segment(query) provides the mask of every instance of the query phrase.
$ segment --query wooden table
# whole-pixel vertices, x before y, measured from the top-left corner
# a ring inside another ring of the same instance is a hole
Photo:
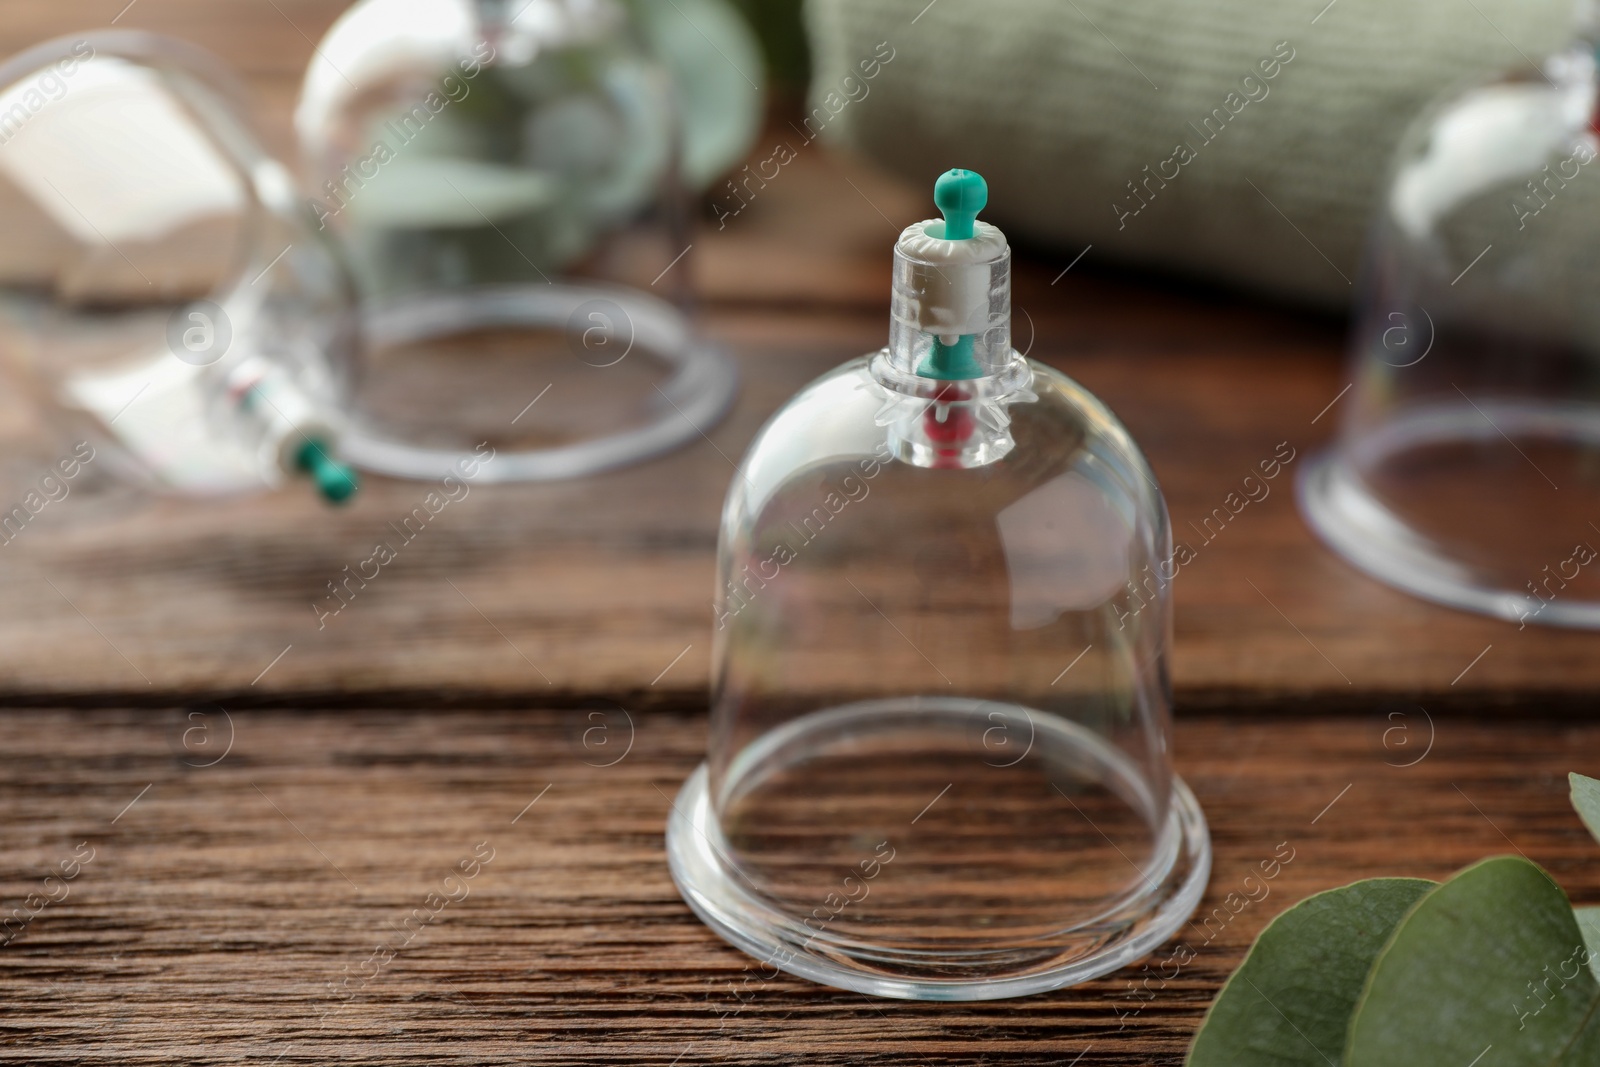
[[[1154,1003],[1133,998],[1130,972],[1030,1000],[962,1006],[882,1002],[781,977],[735,996],[747,960],[698,924],[671,887],[661,845],[669,797],[703,755],[715,523],[731,466],[762,420],[802,382],[883,342],[889,246],[898,227],[928,213],[921,195],[811,146],[726,231],[701,233],[692,256],[708,331],[737,354],[746,380],[738,406],[705,440],[651,464],[575,483],[476,490],[339,619],[320,631],[310,604],[343,565],[368,554],[375,531],[417,502],[419,486],[374,479],[354,507],[334,513],[292,492],[220,503],[117,499],[62,512],[4,549],[0,581],[0,916],[34,892],[81,841],[95,852],[69,890],[0,951],[0,1060],[153,1062],[960,1063],[1177,1064],[1208,1001],[1268,918],[1308,893],[1376,873],[1440,877],[1485,854],[1517,850],[1545,865],[1579,902],[1600,902],[1600,862],[1565,799],[1565,771],[1597,771],[1600,728],[1588,715],[1600,678],[1593,636],[1514,627],[1432,607],[1376,585],[1320,548],[1297,517],[1286,478],[1224,531],[1176,582],[1177,764],[1210,816],[1217,860],[1207,910],[1282,841],[1296,852],[1269,898],[1234,917]],[[1325,441],[1344,377],[1341,324],[1115,268],[1073,250],[1024,253],[1017,267],[1017,341],[1106,398],[1149,452],[1179,528],[1211,511],[1256,462],[1287,441],[1301,458]],[[256,96],[267,143],[289,154],[288,112],[306,57],[341,5],[323,0],[138,0],[117,22],[199,40],[242,71]],[[369,955],[480,841],[494,852],[466,899],[450,904],[380,968]],[[115,17],[126,0],[90,0],[76,8],[17,0],[0,27],[0,51]],[[28,434],[28,410],[10,396],[0,413],[7,442]],[[627,741],[627,758],[603,768],[595,745]]]

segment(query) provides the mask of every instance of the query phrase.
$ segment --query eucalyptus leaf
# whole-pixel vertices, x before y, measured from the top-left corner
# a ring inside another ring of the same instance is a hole
[[[1596,840],[1600,842],[1600,780],[1572,772],[1569,776],[1572,804]],[[1600,980],[1600,907],[1575,908],[1575,914],[1590,954],[1590,966],[1596,977]]]
[[[1600,842],[1600,780],[1572,772],[1569,776],[1572,804],[1596,840]]]
[[[356,223],[361,226],[418,228],[443,227],[477,227],[516,216],[551,208],[557,203],[559,184],[554,177],[528,168],[462,159],[443,159],[430,156],[401,154],[396,156],[350,198],[349,208]]]
[[[1339,1061],[1350,1019],[1372,964],[1393,930],[1416,902],[1437,885],[1424,879],[1369,879],[1312,896],[1281,914],[1263,931],[1246,959],[1217,996],[1192,1047],[1187,1062],[1192,1067],[1322,1067]]]
[[[1588,950],[1590,967],[1597,979],[1600,979],[1600,907],[1592,906],[1574,909],[1574,913]]]
[[[764,71],[761,43],[744,17],[724,0],[673,0],[669,5],[656,0],[627,0],[631,15],[654,53],[671,69],[679,97],[682,128],[682,167],[686,183],[696,192],[704,191],[719,177],[745,159],[761,129]]]
[[[1352,1021],[1344,1061],[1345,1067],[1462,1067],[1481,1062],[1484,1067],[1592,1067],[1600,1061],[1600,982],[1585,965],[1584,939],[1565,894],[1541,868],[1519,857],[1496,857],[1469,867],[1429,894],[1402,920],[1374,965]]]

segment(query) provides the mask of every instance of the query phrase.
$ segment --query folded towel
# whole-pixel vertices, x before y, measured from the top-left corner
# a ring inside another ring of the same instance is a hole
[[[1459,82],[1537,60],[1561,45],[1573,32],[1570,0],[1142,0],[808,0],[807,19],[815,66],[807,127],[919,183],[954,165],[982,171],[991,186],[989,217],[1015,238],[1054,245],[1070,258],[1092,244],[1092,257],[1158,266],[1331,307],[1350,302],[1362,242],[1399,135],[1430,99]]]

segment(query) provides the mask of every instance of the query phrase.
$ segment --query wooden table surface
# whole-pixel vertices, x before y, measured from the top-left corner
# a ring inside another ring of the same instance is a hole
[[[1369,874],[1443,875],[1485,854],[1517,850],[1546,865],[1579,902],[1600,902],[1600,857],[1565,802],[1565,771],[1600,772],[1600,724],[1591,723],[1600,670],[1594,636],[1506,625],[1423,604],[1370,581],[1321,548],[1297,517],[1287,477],[1206,547],[1176,584],[1177,764],[1210,816],[1217,858],[1207,910],[1282,841],[1297,851],[1269,898],[1239,914],[1152,1003],[1133,998],[1129,972],[1030,1000],[969,1006],[882,1002],[779,977],[742,1002],[730,991],[748,962],[698,923],[672,890],[661,845],[669,798],[703,754],[716,520],[732,466],[763,419],[807,379],[883,342],[890,244],[899,227],[929,213],[922,196],[811,145],[725,231],[699,234],[692,258],[707,331],[736,353],[745,381],[733,414],[694,444],[653,463],[574,483],[475,489],[339,618],[320,630],[310,603],[423,493],[419,485],[372,479],[356,505],[333,513],[299,492],[204,504],[120,495],[47,513],[0,557],[0,913],[27,898],[82,841],[95,852],[70,890],[0,951],[0,1062],[749,1063],[1178,1063],[1204,1007],[1268,918],[1301,896]],[[1303,458],[1323,444],[1337,416],[1319,417],[1344,389],[1341,323],[1111,268],[1098,251],[1025,251],[1017,263],[1017,342],[1104,397],[1147,450],[1180,530],[1205,514],[1282,441]],[[290,157],[289,111],[307,56],[342,4],[302,0],[87,0],[72,6],[11,0],[0,23],[0,52],[107,22],[177,34],[214,49],[245,76],[267,144]],[[372,976],[363,961],[452,865],[486,840],[495,853],[479,881]],[[6,443],[30,433],[28,409],[12,395],[0,407]],[[628,757],[604,769],[591,748],[627,739]],[[607,735],[587,734],[592,708],[607,707]]]
[[[149,1063],[810,1064],[1177,1064],[1209,1000],[1269,917],[1311,892],[1374,874],[1440,877],[1486,854],[1520,851],[1546,866],[1578,901],[1600,901],[1600,852],[1565,803],[1564,771],[1600,745],[1600,725],[1526,719],[1511,725],[1437,714],[1433,750],[1411,767],[1429,733],[1423,716],[1184,716],[1176,734],[1177,763],[1211,818],[1216,858],[1207,913],[1286,842],[1293,856],[1266,896],[1227,920],[1182,932],[1197,958],[1150,1001],[1134,988],[1136,968],[1075,988],[1018,1000],[966,1005],[883,1001],[785,977],[745,983],[754,962],[716,938],[681,904],[668,875],[661,842],[670,798],[704,752],[704,718],[692,709],[613,717],[603,739],[583,710],[452,710],[253,711],[192,721],[176,712],[71,710],[0,715],[0,900],[46,891],[42,880],[86,841],[93,858],[17,939],[0,949],[0,1061]],[[395,930],[482,841],[494,856],[461,898],[408,938]],[[599,742],[633,749],[613,766]],[[396,951],[388,963],[367,962],[379,945]]]

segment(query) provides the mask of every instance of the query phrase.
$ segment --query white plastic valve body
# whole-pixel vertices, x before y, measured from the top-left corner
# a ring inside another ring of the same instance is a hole
[[[258,358],[243,361],[228,374],[226,384],[227,404],[241,417],[245,436],[253,439],[263,479],[274,486],[285,476],[300,474],[299,456],[307,443],[315,443],[320,447],[335,448],[341,435],[324,407],[314,402],[287,372],[268,361]]]
[[[983,221],[974,222],[974,237],[964,240],[945,240],[943,220],[928,220],[908,226],[896,241],[889,352],[897,369],[913,374],[936,338],[949,346],[962,336],[972,336],[974,356],[989,374],[1000,373],[1011,363],[1010,322],[1010,248],[1002,231]]]
[[[872,359],[872,374],[886,392],[878,423],[888,428],[890,449],[899,460],[921,466],[981,466],[1005,457],[1012,450],[1009,405],[1036,400],[1028,361],[1012,349],[1010,334],[1010,250],[1004,234],[994,225],[975,220],[973,237],[963,240],[944,240],[944,220],[929,220],[905,228],[895,245],[889,346]],[[951,382],[923,373],[936,344],[953,348],[962,337],[971,337],[971,353],[983,374]]]

